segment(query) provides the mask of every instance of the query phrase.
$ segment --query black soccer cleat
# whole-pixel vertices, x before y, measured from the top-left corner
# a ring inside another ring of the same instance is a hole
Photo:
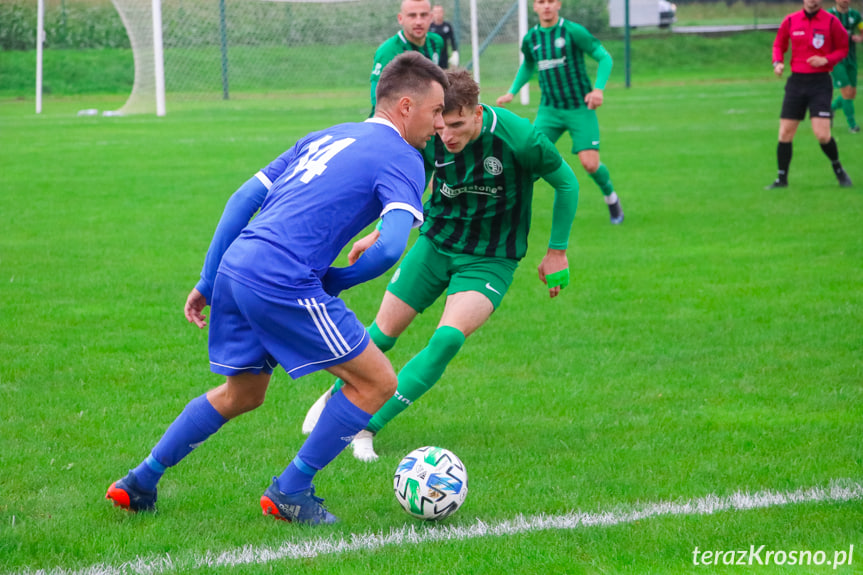
[[[620,225],[624,220],[624,214],[619,199],[613,204],[608,205],[610,216],[610,223],[614,225]]]
[[[763,189],[770,190],[780,188],[788,188],[788,183],[787,179],[778,178],[770,184]]]
[[[843,187],[853,187],[853,182],[843,168],[839,168],[835,173],[840,186]]]

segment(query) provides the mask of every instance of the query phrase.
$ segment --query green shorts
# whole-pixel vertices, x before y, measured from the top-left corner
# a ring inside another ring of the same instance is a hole
[[[437,247],[423,235],[420,235],[395,272],[388,286],[387,290],[421,314],[446,290],[447,295],[468,291],[476,291],[486,296],[497,309],[511,284],[515,270],[518,266],[518,260],[506,258],[481,256],[469,254],[450,253]]]
[[[856,88],[857,86],[857,68],[856,63],[847,62],[843,60],[843,61],[836,65],[832,72],[833,86],[838,89],[850,86]]]
[[[540,106],[534,123],[535,127],[548,137],[552,142],[556,142],[565,131],[569,131],[572,141],[572,153],[576,154],[581,151],[588,150],[599,150],[600,143],[599,126],[596,112],[585,107],[570,110],[553,108],[549,106]]]

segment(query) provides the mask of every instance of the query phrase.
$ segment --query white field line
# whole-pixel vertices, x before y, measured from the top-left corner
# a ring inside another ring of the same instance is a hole
[[[250,564],[264,564],[268,562],[374,550],[392,546],[416,545],[431,542],[460,540],[509,535],[546,530],[567,530],[599,526],[604,527],[626,524],[655,517],[680,515],[685,516],[707,515],[729,511],[743,511],[796,504],[821,502],[836,503],[863,499],[863,484],[850,480],[835,480],[827,487],[802,488],[791,492],[761,491],[753,493],[739,492],[723,497],[712,495],[686,501],[649,503],[603,512],[573,512],[560,515],[519,516],[514,519],[493,523],[485,523],[480,520],[469,526],[433,526],[410,524],[386,533],[371,533],[353,534],[346,538],[327,537],[292,543],[288,542],[276,547],[245,546],[237,549],[218,553],[192,554],[180,557],[162,556],[137,558],[117,566],[98,564],[79,570],[70,570],[61,568],[33,571],[22,571],[19,575],[155,575],[202,568],[227,567]]]

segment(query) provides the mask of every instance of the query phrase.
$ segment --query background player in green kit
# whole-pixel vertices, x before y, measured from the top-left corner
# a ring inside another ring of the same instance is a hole
[[[512,101],[513,97],[530,79],[538,67],[541,100],[534,124],[554,143],[568,130],[572,139],[572,152],[577,154],[583,167],[601,190],[609,208],[611,224],[622,224],[624,215],[607,168],[600,160],[599,151],[600,140],[598,120],[595,110],[603,104],[603,92],[613,65],[612,57],[599,42],[583,26],[560,18],[561,0],[534,0],[533,8],[539,17],[539,25],[531,29],[522,40],[521,50],[524,56],[523,62],[509,91],[497,99],[497,105],[503,105]],[[598,62],[597,78],[593,88],[587,73],[584,58],[585,53]]]
[[[857,74],[856,43],[863,41],[863,20],[859,11],[850,8],[851,0],[836,0],[836,6],[827,11],[837,17],[849,34],[849,48],[847,57],[834,67],[832,73],[834,87],[838,89],[840,93],[832,103],[832,110],[842,109],[852,133],[859,133],[860,127],[856,122],[854,100],[856,96]]]
[[[370,78],[371,102],[372,106],[371,115],[374,115],[376,103],[376,88],[383,68],[399,54],[410,51],[418,51],[436,64],[440,64],[441,54],[444,48],[444,41],[438,34],[428,32],[433,18],[430,2],[426,0],[403,0],[397,18],[402,30],[381,44],[375,52],[373,69]]]
[[[433,174],[432,192],[424,207],[425,219],[418,238],[389,283],[375,321],[368,329],[374,343],[383,351],[391,349],[412,320],[446,291],[446,303],[439,325],[427,345],[399,371],[397,393],[374,415],[367,428],[353,440],[354,456],[365,461],[376,461],[372,436],[431,388],[439,379],[468,336],[482,326],[500,304],[527,249],[534,181],[541,177],[555,188],[551,236],[546,254],[539,265],[539,278],[548,285],[550,297],[556,297],[569,280],[566,250],[578,200],[578,183],[574,174],[550,140],[527,121],[506,110],[478,104],[479,87],[466,70],[452,68],[446,72],[451,86],[445,94],[444,127],[424,151],[427,175]],[[310,433],[329,398],[342,384],[339,380],[311,408],[302,427],[305,433]],[[348,259],[353,262],[377,239],[377,231],[355,243]]]

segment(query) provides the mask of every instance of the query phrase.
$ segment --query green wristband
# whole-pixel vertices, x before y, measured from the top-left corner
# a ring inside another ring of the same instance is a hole
[[[546,275],[547,288],[559,287],[562,289],[566,287],[569,283],[570,276],[569,269],[567,268],[551,274]]]

